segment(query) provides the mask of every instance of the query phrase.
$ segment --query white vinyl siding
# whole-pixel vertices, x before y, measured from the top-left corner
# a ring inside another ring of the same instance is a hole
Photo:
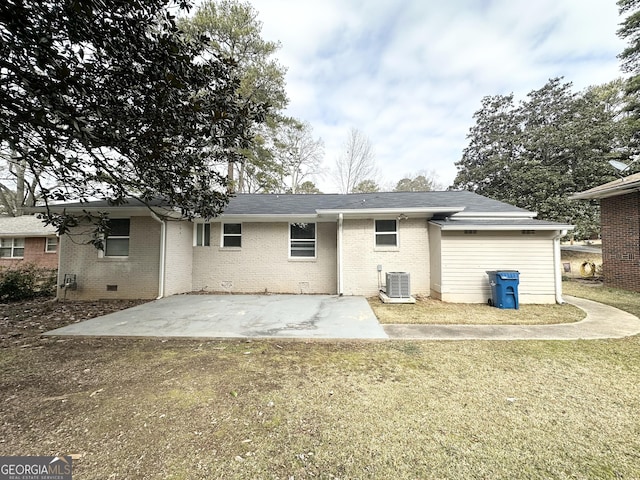
[[[442,232],[441,245],[441,291],[443,300],[455,302],[485,303],[490,296],[490,288],[486,271],[491,270],[516,270],[520,272],[519,294],[522,303],[550,303],[554,301],[555,287],[553,247],[552,232],[529,236],[525,236],[518,232],[480,232],[476,235],[466,235],[462,232]]]

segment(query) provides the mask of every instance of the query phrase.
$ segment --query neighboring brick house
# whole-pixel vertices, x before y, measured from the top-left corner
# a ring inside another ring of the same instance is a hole
[[[599,199],[601,208],[601,227],[603,270],[604,283],[608,286],[633,291],[640,292],[640,173],[604,184],[574,195],[570,198],[580,200]]]
[[[51,227],[45,227],[43,221],[31,215],[24,215],[19,217],[0,216],[0,268],[10,267],[25,263],[32,263],[47,268],[56,269],[58,265],[58,240],[55,230]]]
[[[193,222],[181,220],[171,208],[155,205],[155,212],[135,201],[113,207],[104,201],[55,206],[70,213],[88,211],[109,213],[113,229],[102,252],[81,241],[83,237],[61,237],[60,285],[65,274],[76,275],[78,290],[66,292],[67,298],[86,299],[117,298],[151,298],[195,291],[242,293],[279,293],[361,295],[377,295],[387,272],[406,272],[410,274],[411,293],[453,302],[484,303],[491,296],[486,270],[511,269],[520,270],[520,303],[553,303],[561,300],[560,239],[573,226],[536,220],[534,213],[465,191],[397,192],[361,194],[276,195],[272,194],[239,194],[232,198],[222,215],[209,221],[197,220]]]

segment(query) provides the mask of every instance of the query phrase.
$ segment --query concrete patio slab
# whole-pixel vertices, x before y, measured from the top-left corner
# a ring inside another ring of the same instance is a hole
[[[64,327],[45,333],[49,335],[162,337],[253,338],[363,339],[384,339],[388,337],[364,297],[343,297],[319,295],[176,295]]]

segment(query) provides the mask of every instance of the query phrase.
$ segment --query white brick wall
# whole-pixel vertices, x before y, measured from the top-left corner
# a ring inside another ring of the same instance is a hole
[[[345,219],[343,225],[343,243],[344,249],[343,256],[344,294],[374,296],[378,291],[378,278],[377,265],[382,265],[381,283],[385,283],[385,272],[410,272],[411,294],[429,295],[430,289],[429,241],[426,218],[402,220],[398,222],[398,241],[399,245],[397,249],[384,249],[375,247],[374,219],[356,220]]]
[[[185,221],[166,221],[166,257],[164,295],[168,296],[176,294],[189,292],[193,290],[192,282],[193,246],[193,224]]]
[[[528,236],[515,232],[500,232],[466,235],[460,232],[436,232],[432,225],[430,240],[427,221],[423,219],[410,219],[399,222],[398,248],[379,248],[375,246],[374,219],[356,220],[345,219],[343,223],[343,294],[374,296],[378,290],[378,265],[382,265],[381,279],[384,284],[386,272],[402,271],[411,273],[411,294],[432,295],[453,302],[486,302],[490,293],[485,271],[499,268],[520,270],[520,299],[522,303],[553,303],[555,299],[552,232]],[[211,247],[193,247],[193,223],[169,221],[167,225],[166,246],[165,295],[201,290],[219,292],[336,294],[337,290],[337,223],[317,223],[317,259],[289,259],[289,226],[288,222],[268,223],[242,223],[242,248],[221,248],[220,223],[211,225]],[[88,236],[61,237],[59,284],[66,273],[77,274],[78,290],[66,292],[69,299],[155,298],[158,294],[160,242],[161,225],[150,217],[131,217],[129,258],[101,258],[93,246],[84,244]],[[116,291],[107,290],[108,286],[118,286]]]
[[[289,224],[285,222],[273,223],[254,223],[244,222],[242,226],[242,245],[241,249],[221,248],[220,223],[211,224],[211,247],[193,247],[193,290],[232,292],[313,293],[335,294],[337,289],[336,243],[337,232],[335,223],[317,223],[317,258],[312,260],[304,259],[289,259]]]
[[[61,284],[65,273],[77,274],[78,290],[67,290],[67,298],[83,300],[96,299],[141,299],[154,298],[158,295],[160,230],[160,224],[149,217],[131,217],[129,258],[99,258],[99,252],[94,246],[83,244],[89,240],[89,236],[61,236],[60,257],[59,284]],[[107,291],[107,285],[117,286],[117,291]],[[86,229],[86,227],[76,228],[72,233],[77,234]],[[59,288],[58,294],[61,298],[65,293]]]

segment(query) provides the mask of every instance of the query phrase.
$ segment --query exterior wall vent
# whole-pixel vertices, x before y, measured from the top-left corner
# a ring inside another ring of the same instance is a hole
[[[406,272],[386,272],[386,293],[389,298],[407,298],[411,296],[410,291],[410,274]]]

